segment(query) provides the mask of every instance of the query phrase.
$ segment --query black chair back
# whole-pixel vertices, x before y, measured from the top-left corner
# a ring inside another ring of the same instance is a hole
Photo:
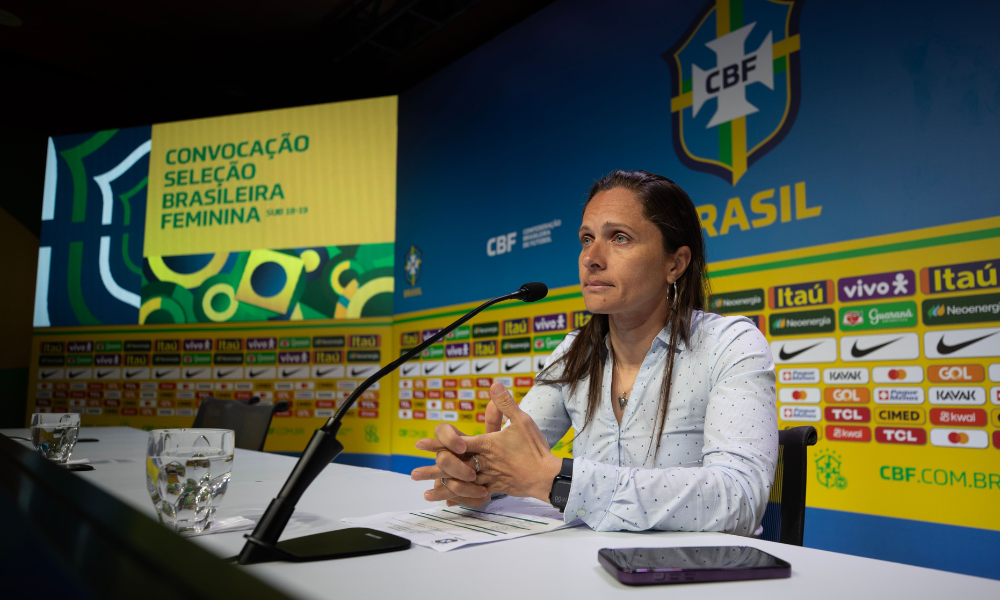
[[[281,412],[288,409],[289,402],[279,402],[273,405],[259,404],[259,398],[254,398],[247,402],[217,399],[213,397],[203,399],[194,420],[193,428],[207,428],[230,429],[235,432],[235,444],[237,448],[262,451],[265,444],[271,421],[274,412]]]
[[[761,539],[799,546],[803,545],[807,476],[807,447],[816,444],[818,435],[815,428],[811,426],[800,426],[779,431],[779,454],[775,476],[763,521]]]

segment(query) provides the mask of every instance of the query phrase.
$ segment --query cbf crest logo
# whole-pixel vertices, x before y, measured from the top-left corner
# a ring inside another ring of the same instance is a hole
[[[842,473],[842,465],[841,456],[837,453],[827,449],[822,451],[815,461],[816,473],[818,482],[825,487],[832,489],[843,489],[847,487],[847,480]]]
[[[412,286],[416,284],[420,277],[422,260],[422,252],[414,245],[410,247],[405,257],[404,269],[406,281]]]
[[[663,55],[672,72],[672,135],[675,152],[686,167],[715,175],[735,186],[750,166],[778,145],[791,128],[797,114],[800,100],[799,22],[802,0],[713,0],[706,5],[676,45]]]

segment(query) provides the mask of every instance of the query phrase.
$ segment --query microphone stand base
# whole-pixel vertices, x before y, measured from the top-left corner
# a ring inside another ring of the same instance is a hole
[[[281,541],[273,545],[253,539],[248,535],[244,536],[250,544],[256,546],[257,550],[246,564],[280,561],[287,562],[306,562],[337,559],[399,551],[409,549],[412,543],[404,538],[368,528],[347,528]]]

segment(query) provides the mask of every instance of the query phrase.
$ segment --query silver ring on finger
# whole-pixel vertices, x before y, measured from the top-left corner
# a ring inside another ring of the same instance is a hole
[[[472,454],[472,458],[475,464],[475,472],[478,473],[480,472],[480,462],[479,464],[478,458],[476,454]]]
[[[446,482],[444,477],[440,478],[440,479],[442,486],[446,486]]]

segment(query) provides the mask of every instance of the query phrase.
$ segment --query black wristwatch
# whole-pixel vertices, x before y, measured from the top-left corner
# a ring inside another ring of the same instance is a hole
[[[562,466],[559,472],[554,479],[549,497],[549,502],[561,512],[563,512],[568,502],[572,480],[573,468],[573,459],[569,458],[565,458],[562,462]]]

